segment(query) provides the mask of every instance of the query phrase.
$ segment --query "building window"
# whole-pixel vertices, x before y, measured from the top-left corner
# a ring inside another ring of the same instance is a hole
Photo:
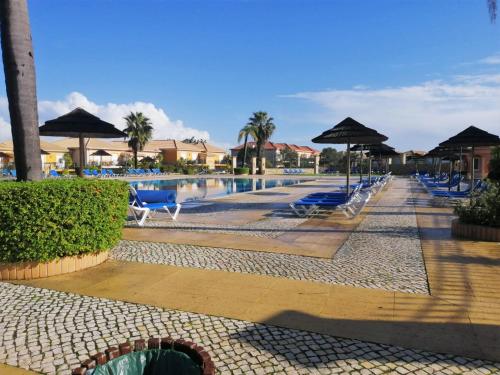
[[[478,157],[474,157],[474,171],[479,171],[480,169],[480,158]]]

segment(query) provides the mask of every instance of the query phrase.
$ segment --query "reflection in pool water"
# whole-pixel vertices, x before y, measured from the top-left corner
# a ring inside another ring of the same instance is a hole
[[[263,179],[241,178],[182,178],[182,179],[138,181],[131,182],[131,185],[138,189],[157,190],[173,190],[177,191],[177,201],[182,202],[222,196],[241,192],[262,190],[276,187],[285,186],[301,183],[306,180],[292,179]]]

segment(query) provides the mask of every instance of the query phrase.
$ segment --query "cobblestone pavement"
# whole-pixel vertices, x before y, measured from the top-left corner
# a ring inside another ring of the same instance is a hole
[[[427,277],[423,260],[414,206],[407,203],[412,197],[408,180],[396,179],[391,184],[390,191],[384,194],[339,250],[332,260],[276,253],[244,251],[229,249],[176,244],[122,241],[112,252],[112,258],[119,260],[132,261],[221,270],[235,272],[252,273],[329,283],[407,292],[428,294]],[[293,219],[274,219],[280,221]]]
[[[279,217],[273,217],[241,225],[222,225],[214,224],[194,223],[168,220],[147,220],[144,225],[146,227],[165,228],[165,229],[214,233],[231,234],[269,238],[274,238],[280,236],[286,231],[292,229],[305,222],[307,219],[301,218]],[[128,220],[126,227],[138,227],[137,223],[133,220]]]
[[[48,374],[66,374],[82,360],[99,351],[122,342],[139,338],[170,336],[174,338],[189,339],[205,347],[210,353],[220,374],[374,374],[487,374],[500,373],[500,364],[447,355],[438,354],[327,336],[309,332],[173,310],[166,310],[155,307],[65,293],[51,290],[4,283],[0,283],[0,362]]]
[[[353,268],[353,263],[355,269],[350,275],[354,283],[374,285],[407,285],[410,290],[428,291],[427,276],[424,263],[414,205],[408,203],[413,199],[411,182],[407,179],[394,179],[385,193],[372,207],[365,218],[337,252],[333,260],[342,268]]]
[[[341,262],[333,260],[277,253],[246,251],[222,248],[205,247],[193,245],[129,241],[122,241],[111,253],[111,258],[117,260],[170,265],[256,274],[319,282],[331,284],[338,284],[407,292],[428,294],[427,284],[423,284],[404,277],[400,280],[392,279],[389,282],[386,276],[378,271],[370,277],[357,278],[357,271],[359,264],[363,262],[363,258],[355,260],[343,258]]]

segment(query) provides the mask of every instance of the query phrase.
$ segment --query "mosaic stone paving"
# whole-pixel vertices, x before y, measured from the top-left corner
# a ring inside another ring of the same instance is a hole
[[[341,267],[349,268],[354,261],[356,268],[354,278],[357,282],[362,283],[388,285],[392,284],[414,286],[419,290],[428,290],[427,277],[422,252],[414,205],[408,202],[412,200],[413,195],[410,182],[406,179],[394,179],[389,189],[368,212],[366,217],[337,252],[334,261]]]
[[[350,257],[343,256],[340,260],[333,260],[276,253],[245,251],[230,249],[205,247],[192,245],[128,241],[122,241],[111,253],[111,258],[118,260],[170,265],[237,272],[258,274],[302,280],[306,280],[332,284],[338,284],[407,292],[428,294],[427,284],[425,280],[425,273],[422,278],[412,279],[407,277],[402,264],[399,268],[403,276],[398,278],[394,277],[390,264],[385,272],[381,272],[380,268],[376,268],[374,273],[368,278],[366,272],[360,277],[357,269],[370,269],[366,262],[368,258],[358,257],[353,252]]]
[[[176,230],[204,232],[241,235],[268,238],[275,238],[280,236],[286,231],[292,229],[308,220],[303,218],[275,217],[237,226],[212,224],[194,223],[166,220],[146,220],[144,227],[148,227],[163,228],[171,230]],[[138,226],[134,220],[129,220],[126,225],[128,227],[136,227]]]
[[[411,187],[407,179],[396,179],[391,183],[390,190],[371,206],[365,218],[337,252],[332,260],[274,253],[243,251],[230,249],[185,245],[122,241],[113,251],[112,257],[121,260],[142,262],[260,274],[304,280],[415,293],[428,293],[427,277],[422,254],[414,205],[410,203],[412,196]],[[273,222],[292,220],[274,218]],[[270,220],[266,220],[261,224],[265,227]]]
[[[111,345],[139,338],[169,336],[189,339],[203,346],[209,351],[220,374],[390,374],[500,374],[500,364],[460,357],[406,349],[387,345],[382,345],[260,324],[173,310],[166,310],[155,307],[82,296],[44,289],[5,283],[0,283],[0,362],[47,374],[66,374],[81,361]]]

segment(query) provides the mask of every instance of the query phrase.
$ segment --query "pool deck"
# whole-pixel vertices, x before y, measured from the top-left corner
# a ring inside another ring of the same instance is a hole
[[[500,244],[457,240],[450,237],[451,209],[430,206],[428,195],[408,180],[405,186],[391,185],[355,221],[350,222],[335,214],[329,217],[309,220],[275,238],[262,238],[231,234],[167,230],[156,228],[128,228],[123,232],[126,240],[210,246],[251,251],[255,250],[281,254],[305,255],[311,257],[332,258],[361,223],[371,220],[378,220],[375,214],[377,209],[390,214],[378,201],[388,194],[395,194],[397,189],[411,189],[411,197],[402,197],[401,205],[414,207],[430,294],[401,292],[330,284],[262,275],[166,265],[112,260],[94,268],[76,273],[43,279],[19,282],[25,285],[83,295],[233,319],[378,343],[494,361],[500,360]],[[247,194],[228,197],[218,201],[220,205],[259,202],[259,209],[216,214],[210,220],[235,224],[236,216],[241,224],[264,219],[278,206],[286,204],[307,192],[324,189],[320,182],[310,182],[307,186],[279,188],[285,195],[269,195]],[[389,241],[397,241],[388,233],[380,233]],[[179,220],[189,220],[189,213],[185,213]]]
[[[295,227],[288,229],[281,235],[275,238],[246,237],[243,229],[239,229],[244,233],[240,235],[233,233],[190,232],[188,237],[184,231],[168,230],[161,228],[125,228],[123,234],[125,240],[175,243],[258,251],[266,251],[325,258],[331,258],[363,218],[363,214],[352,220],[348,220],[341,212],[315,219],[310,219]],[[332,183],[341,184],[344,179],[334,179],[313,181],[303,184],[270,190],[231,195],[212,201],[217,208],[204,215],[193,214],[190,210],[181,210],[178,221],[184,223],[211,225],[217,226],[224,225],[242,225],[261,221],[280,211],[285,211],[287,216],[291,214],[288,204],[307,194],[331,188]],[[165,220],[165,215],[160,215],[159,220]]]

